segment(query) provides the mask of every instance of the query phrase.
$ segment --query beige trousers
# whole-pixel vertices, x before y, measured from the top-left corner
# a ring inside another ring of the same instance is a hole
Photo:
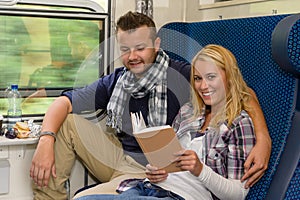
[[[58,200],[63,200],[67,199],[65,184],[69,177],[76,158],[82,161],[92,175],[96,177],[96,178],[103,183],[77,194],[75,198],[81,196],[91,194],[114,194],[119,183],[123,180],[130,178],[145,178],[145,167],[141,165],[128,155],[124,155],[123,150],[119,141],[106,127],[103,122],[96,124],[85,119],[80,116],[73,114],[69,114],[67,118],[61,127],[55,143],[55,162],[57,178],[51,177],[49,183],[48,187],[40,188],[33,183],[32,185],[34,194],[34,199],[39,200],[53,199]]]

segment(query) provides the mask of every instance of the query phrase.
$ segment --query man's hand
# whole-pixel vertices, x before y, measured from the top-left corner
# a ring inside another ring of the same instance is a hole
[[[251,151],[244,165],[245,174],[244,175],[241,180],[242,182],[246,180],[245,188],[247,188],[251,187],[263,176],[266,169],[267,169],[271,152],[271,141],[269,137],[265,137],[264,139],[259,140],[258,139],[256,144]]]
[[[42,137],[41,137],[34,155],[33,157],[31,166],[30,171],[30,176],[33,180],[35,184],[36,184],[40,187],[43,187],[48,186],[48,183],[51,175],[56,178],[55,162],[54,155],[54,147],[53,149],[54,143],[54,138],[51,136],[44,136]]]
[[[241,180],[242,182],[246,180],[245,188],[252,187],[263,175],[268,166],[269,161],[271,152],[271,139],[269,135],[267,125],[261,108],[259,104],[258,99],[254,91],[249,87],[249,91],[252,97],[249,102],[251,108],[248,112],[253,121],[255,129],[256,140],[256,144],[251,151],[244,165],[245,174]]]

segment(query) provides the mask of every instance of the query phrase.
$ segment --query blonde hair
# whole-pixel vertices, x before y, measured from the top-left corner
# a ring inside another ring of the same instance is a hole
[[[219,45],[210,44],[202,48],[192,60],[191,75],[191,83],[192,87],[191,98],[194,109],[194,117],[198,116],[203,113],[203,108],[205,108],[205,104],[194,87],[195,83],[194,79],[195,71],[195,65],[196,61],[204,61],[213,62],[216,66],[224,71],[227,80],[226,91],[226,104],[223,110],[219,110],[213,117],[210,123],[211,126],[216,126],[220,123],[227,121],[228,125],[230,126],[235,118],[240,114],[241,110],[249,111],[250,108],[249,103],[250,95],[247,84],[243,79],[242,75],[237,64],[237,62],[233,54],[227,49]]]

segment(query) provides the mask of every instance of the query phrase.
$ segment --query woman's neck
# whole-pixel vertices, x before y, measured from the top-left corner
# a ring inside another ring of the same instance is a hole
[[[204,132],[207,128],[208,126],[209,128],[209,124],[211,120],[212,116],[210,107],[206,107],[204,117],[205,115],[205,121],[203,125],[200,130],[200,132]]]

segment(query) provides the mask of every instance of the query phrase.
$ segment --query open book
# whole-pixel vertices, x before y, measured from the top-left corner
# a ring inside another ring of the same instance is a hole
[[[163,169],[170,173],[173,172],[180,171],[180,167],[176,167],[176,163],[173,162],[175,158],[174,154],[183,149],[182,148],[176,135],[173,128],[168,125],[152,127],[146,127],[142,114],[131,113],[131,118],[133,130],[133,134],[138,142],[146,157],[148,161],[151,165],[160,168],[158,169]]]

